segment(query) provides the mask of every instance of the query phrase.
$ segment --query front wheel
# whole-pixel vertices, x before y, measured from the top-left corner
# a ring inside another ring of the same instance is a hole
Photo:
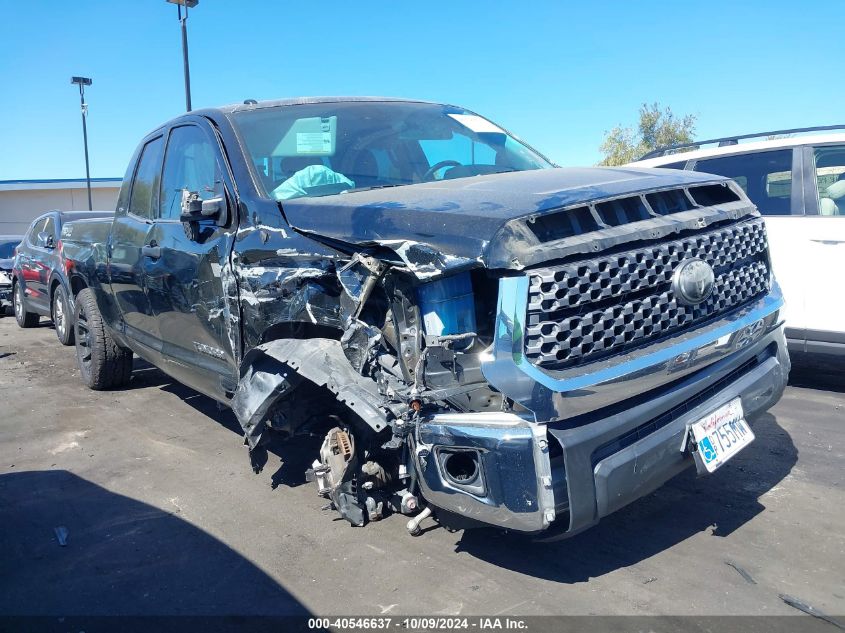
[[[39,322],[39,315],[36,313],[27,312],[25,305],[24,289],[20,282],[15,283],[13,295],[14,312],[17,323],[21,328],[32,328],[37,326]]]
[[[71,314],[67,294],[62,285],[59,285],[54,292],[52,301],[51,314],[58,340],[63,345],[68,346],[74,344],[74,332],[71,322]]]
[[[131,350],[121,346],[115,341],[105,326],[92,290],[85,288],[76,296],[73,328],[76,344],[77,359],[82,379],[89,388],[95,390],[105,390],[123,387],[128,383],[131,377],[133,359]]]

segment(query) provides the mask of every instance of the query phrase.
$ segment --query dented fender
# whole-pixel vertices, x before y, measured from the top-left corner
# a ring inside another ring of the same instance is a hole
[[[378,433],[389,425],[390,415],[374,381],[357,373],[349,363],[339,341],[328,339],[281,339],[258,345],[246,355],[241,365],[239,382],[232,401],[232,408],[244,431],[246,440],[251,449],[257,446],[264,430],[267,413],[275,403],[296,388],[303,379],[325,388]]]

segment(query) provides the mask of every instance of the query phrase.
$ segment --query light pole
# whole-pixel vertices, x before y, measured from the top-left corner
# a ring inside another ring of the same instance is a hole
[[[93,210],[92,202],[91,185],[89,163],[88,145],[87,134],[87,107],[84,96],[84,86],[88,86],[92,85],[92,79],[85,77],[75,76],[71,78],[71,83],[80,85],[79,86],[84,145],[85,160],[88,203],[89,210]]]
[[[192,110],[191,100],[190,77],[188,54],[187,23],[188,13],[188,9],[196,7],[199,0],[166,0],[168,3],[177,4],[177,14],[181,24],[182,42],[184,77],[186,101],[186,111]],[[184,17],[181,9],[184,5]]]

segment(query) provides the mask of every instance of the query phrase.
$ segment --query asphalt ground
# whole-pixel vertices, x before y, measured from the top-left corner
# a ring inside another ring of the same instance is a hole
[[[845,440],[845,368],[811,361],[797,363],[790,385],[777,407],[751,421],[757,439],[714,475],[698,478],[688,470],[654,493],[571,539],[545,544],[493,530],[450,532],[431,523],[423,535],[414,539],[405,531],[405,517],[397,516],[356,529],[330,511],[303,474],[317,452],[313,440],[271,445],[270,460],[261,474],[252,473],[236,420],[230,412],[139,361],[130,387],[116,392],[90,392],[80,382],[73,349],[59,346],[49,325],[23,331],[10,316],[0,319],[0,615],[274,615],[296,613],[351,615],[621,615],[794,615],[800,612],[779,596],[791,596],[825,614],[845,614],[845,503],[843,455]],[[59,545],[55,528],[67,529],[66,546]]]

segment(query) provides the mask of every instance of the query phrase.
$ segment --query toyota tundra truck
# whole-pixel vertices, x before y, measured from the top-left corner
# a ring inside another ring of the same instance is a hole
[[[452,529],[487,526],[536,535],[552,526],[561,536],[578,533],[692,466],[702,475],[717,469],[755,439],[749,420],[775,403],[785,388],[789,367],[782,327],[783,295],[772,276],[764,222],[741,188],[725,177],[687,171],[627,168],[559,168],[505,129],[462,107],[417,101],[380,98],[311,98],[243,104],[189,112],[154,130],[141,141],[125,174],[114,219],[66,225],[62,237],[73,296],[76,350],[82,378],[91,389],[120,388],[131,379],[133,354],[235,411],[256,472],[266,459],[267,438],[319,434],[308,476],[333,509],[356,527],[394,513],[407,514],[412,535],[428,517]]]

